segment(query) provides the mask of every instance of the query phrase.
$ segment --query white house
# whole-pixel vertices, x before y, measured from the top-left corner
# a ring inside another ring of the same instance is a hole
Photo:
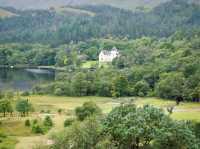
[[[100,52],[99,57],[99,62],[112,62],[113,60],[114,59],[119,56],[119,53],[117,48],[115,47],[113,47],[111,51],[103,50]]]

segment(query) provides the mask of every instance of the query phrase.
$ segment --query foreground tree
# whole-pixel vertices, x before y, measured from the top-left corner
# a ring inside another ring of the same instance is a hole
[[[155,108],[151,106],[145,106],[141,108],[137,108],[133,105],[122,105],[114,109],[109,114],[105,120],[103,124],[103,129],[104,133],[111,136],[111,140],[116,143],[116,146],[120,149],[138,149],[149,148],[168,149],[198,149],[199,146],[196,139],[194,134],[187,124],[181,122],[179,123],[174,121],[167,116],[162,110]]]
[[[101,129],[100,124],[96,118],[95,117],[91,117],[82,122],[76,122],[64,132],[54,137],[55,144],[54,144],[52,148],[55,149],[96,149],[96,147],[98,143],[101,138],[100,137]]]

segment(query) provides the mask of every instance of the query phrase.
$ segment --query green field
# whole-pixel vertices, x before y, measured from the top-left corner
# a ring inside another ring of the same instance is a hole
[[[87,68],[85,69],[91,68],[98,64],[98,61],[86,61],[86,62],[82,64],[82,68]]]
[[[4,145],[5,146],[9,146],[9,149],[13,149],[16,143],[16,149],[25,149],[29,148],[29,149],[33,148],[35,144],[44,143],[48,140],[48,136],[53,132],[63,129],[63,124],[64,120],[68,117],[74,117],[74,110],[77,106],[81,106],[84,102],[89,101],[94,101],[102,110],[105,114],[111,111],[114,107],[118,106],[122,103],[128,103],[132,102],[138,106],[142,106],[147,104],[155,106],[164,109],[166,112],[166,108],[170,106],[176,106],[172,115],[171,115],[173,119],[180,120],[185,120],[200,121],[200,103],[181,103],[178,107],[174,101],[161,99],[157,98],[139,98],[134,97],[122,98],[115,99],[106,97],[67,97],[49,96],[45,96],[35,95],[27,97],[34,107],[35,111],[29,117],[29,119],[37,118],[42,120],[47,113],[41,113],[41,111],[48,111],[48,114],[50,114],[55,124],[48,134],[44,135],[38,135],[32,134],[30,128],[24,127],[24,120],[28,118],[21,118],[17,117],[13,118],[7,118],[3,120],[0,126],[0,132],[7,134],[7,138],[3,139],[3,143],[1,143],[0,148]],[[60,115],[57,113],[58,109],[63,109],[63,113]]]
[[[178,106],[177,107],[175,101],[169,100],[165,100],[157,98],[134,98],[136,97],[130,98],[132,97],[126,98],[122,98],[116,99],[105,97],[67,97],[47,96],[30,96],[29,99],[33,104],[36,110],[36,111],[47,110],[52,110],[50,111],[54,113],[59,109],[64,109],[65,112],[70,114],[71,112],[73,115],[73,111],[77,106],[81,106],[84,102],[89,101],[93,101],[97,103],[100,107],[104,113],[108,113],[110,111],[115,107],[120,105],[120,103],[126,102],[130,101],[138,106],[147,105],[147,104],[155,106],[161,108],[165,109],[170,106],[175,106],[174,112],[172,115],[172,117],[178,120],[194,120],[200,121],[200,116],[199,118],[200,110],[200,103],[192,103],[188,102],[182,103]]]

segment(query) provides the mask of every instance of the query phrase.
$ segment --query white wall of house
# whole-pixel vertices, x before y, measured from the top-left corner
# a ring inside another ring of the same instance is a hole
[[[114,59],[119,56],[119,53],[117,49],[115,48],[114,48],[110,51],[108,51],[104,50],[100,52],[99,57],[99,62],[112,62],[113,60]]]

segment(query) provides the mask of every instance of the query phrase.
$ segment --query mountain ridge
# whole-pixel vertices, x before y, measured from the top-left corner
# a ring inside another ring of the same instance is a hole
[[[57,7],[69,5],[68,6],[87,5],[109,5],[114,7],[132,10],[138,7],[143,7],[152,8],[159,5],[161,3],[163,3],[168,1],[170,0],[122,0],[124,1],[118,0],[95,0],[97,1],[91,0],[50,0],[14,0],[16,1],[10,0],[1,0],[0,2],[0,6],[3,7],[13,7],[17,9],[47,9],[51,7]]]

